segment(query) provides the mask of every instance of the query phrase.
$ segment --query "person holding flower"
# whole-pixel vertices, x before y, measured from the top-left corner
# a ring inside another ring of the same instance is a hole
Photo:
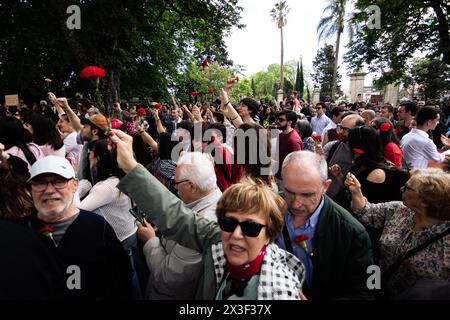
[[[227,300],[240,299],[255,300],[267,299],[274,300],[301,299],[300,291],[304,278],[304,268],[302,263],[293,255],[279,248],[274,242],[281,232],[285,207],[285,201],[273,192],[261,181],[247,181],[236,184],[227,189],[217,204],[216,213],[219,222],[211,221],[194,214],[192,210],[184,206],[181,200],[171,194],[141,165],[137,163],[132,154],[132,138],[121,131],[112,130],[110,137],[117,147],[119,165],[127,174],[117,187],[130,196],[141,210],[149,213],[149,218],[165,237],[202,254],[201,274],[196,283],[195,299],[210,299]],[[138,223],[138,233],[145,234],[150,232],[148,226]]]

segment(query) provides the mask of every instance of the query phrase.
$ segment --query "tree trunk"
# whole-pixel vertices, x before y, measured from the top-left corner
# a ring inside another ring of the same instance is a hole
[[[335,58],[333,70],[332,86],[332,90],[331,99],[334,100],[335,100],[335,96],[337,91],[337,75],[338,61],[339,55],[340,39],[343,28],[343,27],[340,26],[338,32],[336,41],[335,54]]]
[[[281,58],[280,75],[280,88],[283,92],[284,90],[284,71],[283,73],[284,65],[284,50],[283,33],[283,27],[280,28],[281,34]]]
[[[443,56],[443,60],[446,64],[450,64],[450,36],[448,20],[443,10],[439,4],[433,4],[432,7],[436,14],[438,21],[439,41],[439,48]],[[449,14],[448,10],[446,14]]]

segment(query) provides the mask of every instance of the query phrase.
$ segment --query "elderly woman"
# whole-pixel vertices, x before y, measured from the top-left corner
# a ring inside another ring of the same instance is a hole
[[[223,195],[217,206],[218,223],[198,217],[177,198],[171,194],[146,170],[132,158],[132,138],[121,132],[113,130],[110,137],[117,147],[119,165],[127,174],[121,181],[118,187],[136,201],[139,208],[149,213],[149,218],[159,229],[164,236],[196,251],[202,253],[202,272],[196,284],[196,299],[299,299],[301,286],[304,279],[304,267],[296,257],[279,248],[273,243],[282,230],[285,202],[262,182],[255,183],[245,182],[230,187]],[[146,232],[140,228],[140,232]]]
[[[357,179],[352,174],[348,174],[345,184],[349,189],[352,195],[352,207],[356,216],[363,222],[377,228],[383,228],[379,246],[381,251],[380,266],[386,277],[386,270],[390,267],[390,278],[384,278],[388,285],[390,296],[395,298],[411,289],[415,285],[424,281],[439,280],[449,281],[450,275],[450,235],[443,233],[450,230],[450,175],[436,169],[427,169],[420,171],[415,171],[410,179],[403,187],[403,202],[391,202],[376,204],[368,203],[361,191],[361,186]],[[399,259],[408,251],[439,235],[444,236],[432,242],[400,263],[398,270],[391,267]]]

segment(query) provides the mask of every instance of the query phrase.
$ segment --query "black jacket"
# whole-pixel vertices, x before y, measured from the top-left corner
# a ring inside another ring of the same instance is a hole
[[[68,272],[68,267],[73,265],[78,266],[81,273],[81,289],[70,289],[65,286],[60,298],[67,299],[128,299],[131,295],[131,267],[129,258],[115,234],[113,229],[103,217],[91,212],[80,210],[79,215],[68,228],[57,246],[47,237],[40,235],[42,240],[52,251],[59,262],[62,270],[68,279],[75,274],[74,271]],[[43,227],[43,223],[33,216],[29,224],[35,232]]]

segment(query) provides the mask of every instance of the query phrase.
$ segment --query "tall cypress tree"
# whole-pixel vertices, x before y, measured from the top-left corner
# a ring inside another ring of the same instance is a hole
[[[299,97],[300,99],[303,98],[304,94],[304,78],[303,67],[302,60],[301,58],[300,69],[300,87],[298,91],[299,93]]]
[[[251,81],[251,85],[252,93],[253,97],[256,97],[256,89],[254,81],[254,78],[252,78]]]

